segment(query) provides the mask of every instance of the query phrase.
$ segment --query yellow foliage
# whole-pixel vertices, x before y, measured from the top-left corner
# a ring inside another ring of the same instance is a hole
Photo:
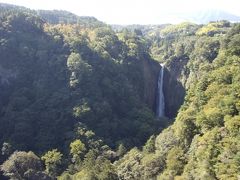
[[[195,25],[193,23],[185,22],[180,24],[174,25],[170,25],[165,27],[165,28],[160,31],[160,32],[162,35],[166,35],[170,33],[177,33],[185,31]]]
[[[205,35],[210,35],[210,33],[213,33],[218,31],[218,27],[217,29],[216,24],[212,23],[207,24],[209,25],[204,26],[197,31],[196,34],[196,35],[200,36]]]

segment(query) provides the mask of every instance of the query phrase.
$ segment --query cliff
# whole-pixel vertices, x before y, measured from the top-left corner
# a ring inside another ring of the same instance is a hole
[[[155,61],[148,58],[145,58],[143,61],[143,69],[144,87],[144,100],[149,107],[150,108],[155,112],[156,108],[156,103],[157,87],[158,75],[161,68],[161,67],[158,62]]]
[[[180,58],[176,58],[166,64],[165,74],[164,79],[164,86],[165,106],[165,113],[167,117],[172,118],[176,117],[177,114],[180,107],[183,103],[185,95],[185,89],[184,84],[186,77],[186,72],[184,72],[184,68],[188,61],[188,57],[182,57]]]
[[[164,82],[163,88],[164,86],[165,106],[165,115],[169,118],[175,118],[179,109],[183,102],[184,101],[185,93],[184,83],[186,78],[186,73],[184,72],[184,68],[188,61],[188,58],[184,57],[180,57],[182,58],[177,58],[173,60],[166,64],[165,68],[164,77]],[[144,100],[150,109],[151,108],[155,113],[156,110],[157,98],[158,82],[159,73],[161,69],[161,65],[157,62],[148,58],[147,58],[143,60],[143,67],[144,89]]]

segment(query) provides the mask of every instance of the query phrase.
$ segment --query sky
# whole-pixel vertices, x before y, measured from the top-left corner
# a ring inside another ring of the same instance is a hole
[[[93,16],[102,21],[109,24],[159,24],[161,19],[163,24],[165,18],[165,21],[174,21],[177,23],[178,19],[175,17],[171,17],[171,14],[176,13],[189,13],[209,9],[219,9],[240,16],[240,0],[0,0],[0,2],[24,6],[28,8],[35,9],[40,9],[51,10],[55,9],[60,10],[66,10],[81,16]]]

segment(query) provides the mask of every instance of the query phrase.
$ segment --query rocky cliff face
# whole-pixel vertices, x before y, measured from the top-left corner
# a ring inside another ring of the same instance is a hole
[[[165,68],[164,77],[164,83],[163,87],[165,99],[165,115],[169,118],[175,118],[179,109],[182,104],[184,100],[185,94],[185,89],[184,85],[186,80],[186,76],[187,72],[185,72],[185,68],[184,68],[188,61],[188,58],[184,57],[180,57],[182,58],[177,58],[173,60],[166,64]],[[150,59],[147,59],[143,60],[143,66],[144,88],[144,97],[145,101],[151,109],[155,112],[156,110],[157,91],[158,89],[157,85],[158,81],[159,73],[161,69],[161,67],[159,63]]]
[[[172,118],[176,117],[178,111],[184,100],[185,94],[185,87],[184,87],[186,76],[185,68],[184,68],[188,61],[188,57],[180,57],[182,58],[177,58],[171,61],[170,63],[166,64],[166,67],[164,79],[164,85],[165,105],[165,112],[167,117]]]
[[[156,103],[157,87],[158,77],[161,67],[158,62],[152,60],[148,58],[147,58],[143,60],[143,69],[144,87],[144,98],[147,105],[155,112],[156,107]]]

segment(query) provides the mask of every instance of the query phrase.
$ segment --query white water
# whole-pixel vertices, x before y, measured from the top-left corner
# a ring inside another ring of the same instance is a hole
[[[162,117],[166,114],[164,113],[165,111],[165,103],[164,98],[163,87],[164,71],[164,64],[160,64],[161,66],[162,67],[160,73],[159,71],[158,84],[158,94],[157,98],[158,96],[157,103],[157,117]]]

